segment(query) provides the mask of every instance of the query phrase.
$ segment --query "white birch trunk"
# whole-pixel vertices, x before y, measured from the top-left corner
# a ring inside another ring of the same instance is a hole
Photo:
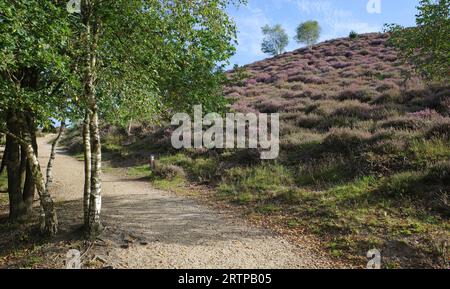
[[[89,225],[89,208],[91,189],[91,147],[90,124],[90,113],[86,112],[85,118],[83,126],[83,134],[84,156],[84,171],[85,175],[84,184],[83,206],[84,218],[84,222],[86,229]]]

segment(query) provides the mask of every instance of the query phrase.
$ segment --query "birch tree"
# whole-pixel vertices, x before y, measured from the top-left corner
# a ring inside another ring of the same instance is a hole
[[[67,21],[67,13],[59,1],[49,1],[24,0],[20,1],[0,2],[0,57],[2,61],[0,65],[0,83],[2,88],[0,92],[0,130],[7,135],[6,152],[4,156],[8,174],[8,189],[10,205],[10,219],[13,221],[25,219],[31,210],[35,191],[37,189],[43,213],[43,232],[52,235],[57,232],[57,219],[52,199],[46,187],[44,178],[40,170],[37,145],[35,132],[38,126],[44,126],[49,124],[51,118],[64,113],[68,104],[67,99],[60,93],[65,82],[68,70],[68,62],[64,50],[70,35],[69,23]]]
[[[84,107],[83,137],[85,162],[84,211],[86,231],[90,237],[95,237],[101,229],[101,142],[99,130],[99,118],[113,114],[125,123],[132,119],[157,119],[170,111],[182,110],[196,104],[204,104],[206,109],[216,110],[224,107],[226,103],[221,95],[220,84],[224,79],[223,70],[234,50],[236,28],[226,12],[226,8],[232,1],[221,0],[197,1],[123,0],[113,1],[81,0],[80,24],[75,28],[78,33],[83,59],[80,69],[83,73],[83,89],[81,102]]]

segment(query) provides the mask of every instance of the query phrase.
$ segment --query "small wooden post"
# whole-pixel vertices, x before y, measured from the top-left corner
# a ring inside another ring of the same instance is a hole
[[[150,156],[150,160],[149,165],[151,170],[154,170],[156,166],[155,161],[155,157],[153,154]]]

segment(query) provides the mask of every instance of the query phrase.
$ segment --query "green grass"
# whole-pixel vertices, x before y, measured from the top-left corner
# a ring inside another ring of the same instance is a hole
[[[249,202],[257,200],[262,200],[275,197],[286,189],[293,185],[293,178],[290,172],[284,167],[280,165],[264,165],[262,166],[247,168],[235,168],[228,170],[223,177],[218,189],[219,194],[223,197],[227,197],[236,201],[243,202]]]
[[[144,165],[132,167],[127,170],[127,174],[130,176],[134,176],[138,177],[149,176],[151,175],[151,171],[148,164]]]
[[[7,190],[7,176],[5,172],[4,173],[0,175],[0,192],[6,192]],[[1,198],[1,194],[0,196]]]

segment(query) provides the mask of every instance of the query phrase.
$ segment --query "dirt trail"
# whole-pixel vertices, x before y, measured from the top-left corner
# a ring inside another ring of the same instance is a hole
[[[169,193],[153,189],[148,182],[126,177],[117,176],[107,173],[103,173],[103,203],[102,220],[110,233],[104,238],[110,238],[113,234],[125,236],[125,241],[129,241],[128,245],[109,246],[106,255],[102,256],[106,264],[119,268],[325,268],[336,267],[335,263],[315,251],[306,243],[301,246],[294,245],[270,232],[250,226],[238,220],[199,204],[196,201]],[[69,231],[82,222],[83,163],[66,154],[59,148],[54,168],[55,189],[53,193],[57,206],[62,231]],[[48,137],[39,139],[41,164],[45,164],[48,158],[50,146]]]

